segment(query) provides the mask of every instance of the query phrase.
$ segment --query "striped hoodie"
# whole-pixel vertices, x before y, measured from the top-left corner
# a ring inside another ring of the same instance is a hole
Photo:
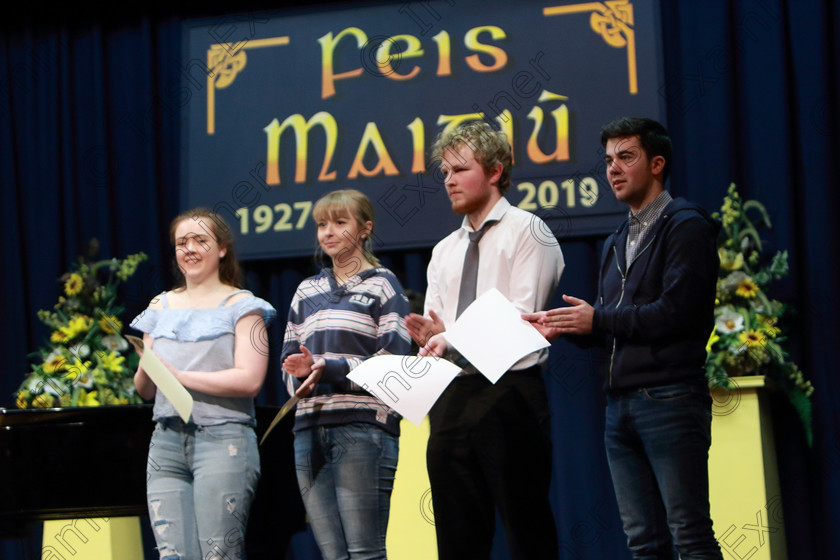
[[[300,352],[299,345],[304,345],[315,358],[324,358],[326,363],[322,378],[309,397],[301,399],[297,405],[294,430],[298,431],[318,426],[332,426],[355,422],[372,423],[398,436],[400,415],[345,377],[349,372],[368,357],[386,354],[404,355],[410,353],[410,339],[405,324],[405,317],[409,312],[409,304],[400,283],[391,271],[380,266],[360,272],[341,286],[336,282],[332,269],[325,268],[317,275],[306,279],[299,286],[291,302],[281,358],[281,362],[289,355]],[[290,394],[300,385],[300,381],[284,371],[283,375]]]

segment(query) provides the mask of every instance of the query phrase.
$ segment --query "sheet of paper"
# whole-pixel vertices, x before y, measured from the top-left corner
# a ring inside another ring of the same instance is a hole
[[[440,395],[460,371],[459,367],[446,360],[436,357],[384,355],[368,358],[346,376],[416,425],[420,424]]]
[[[480,295],[461,315],[454,324],[448,326],[444,336],[449,344],[461,354],[486,377],[495,384],[502,375],[521,358],[537,350],[550,346],[549,342],[532,326],[526,321],[522,320],[520,311],[503,295],[494,288]]]
[[[145,349],[142,339],[130,335],[125,336],[134,346],[140,356],[139,365],[153,381],[157,387],[172,404],[184,422],[188,422],[190,417],[193,405],[193,398],[186,389],[175,377],[169,369],[164,365],[156,354],[150,349]]]

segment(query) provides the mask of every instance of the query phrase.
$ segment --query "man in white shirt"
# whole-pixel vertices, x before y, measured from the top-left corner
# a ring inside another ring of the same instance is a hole
[[[511,206],[503,195],[510,186],[511,148],[504,134],[481,121],[467,123],[440,136],[432,148],[432,159],[440,164],[454,213],[465,216],[461,227],[436,245],[427,271],[428,281],[424,316],[410,314],[406,321],[411,335],[424,352],[447,356],[464,368],[437,401],[430,413],[431,431],[427,449],[427,463],[432,491],[439,560],[489,559],[497,510],[504,526],[512,560],[557,559],[558,553],[556,529],[548,498],[551,470],[550,415],[541,371],[548,351],[533,352],[518,362],[494,385],[462,358],[447,350],[441,333],[474,298],[495,287],[524,313],[546,309],[565,267],[560,247],[537,216]]]

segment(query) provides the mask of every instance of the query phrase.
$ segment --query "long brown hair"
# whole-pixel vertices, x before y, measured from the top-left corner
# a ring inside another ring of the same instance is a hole
[[[232,231],[220,215],[203,206],[182,212],[171,221],[169,234],[170,242],[175,246],[175,233],[178,226],[183,220],[194,219],[208,234],[212,235],[221,249],[225,249],[225,255],[221,259],[219,265],[219,278],[222,283],[238,288],[243,286],[242,272],[235,255]],[[176,261],[173,257],[175,282],[175,288],[185,287],[185,278]]]

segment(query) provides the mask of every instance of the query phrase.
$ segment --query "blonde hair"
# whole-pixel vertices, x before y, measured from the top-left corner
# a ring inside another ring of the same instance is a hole
[[[502,195],[510,188],[510,177],[512,162],[511,147],[506,135],[503,131],[495,129],[483,121],[469,121],[447,132],[439,134],[434,143],[431,150],[431,161],[440,164],[444,161],[445,152],[450,149],[457,151],[462,145],[466,145],[472,150],[474,158],[482,167],[486,175],[491,173],[496,164],[501,164],[503,168],[497,187]]]
[[[364,259],[374,266],[379,266],[380,262],[372,252],[372,235],[374,230],[375,216],[373,204],[366,195],[356,189],[343,189],[329,192],[317,201],[312,211],[312,216],[316,223],[324,219],[334,219],[340,217],[346,217],[355,220],[361,229],[367,229],[367,221],[371,223],[370,229],[362,239],[360,246]],[[322,258],[319,246],[317,258]]]

